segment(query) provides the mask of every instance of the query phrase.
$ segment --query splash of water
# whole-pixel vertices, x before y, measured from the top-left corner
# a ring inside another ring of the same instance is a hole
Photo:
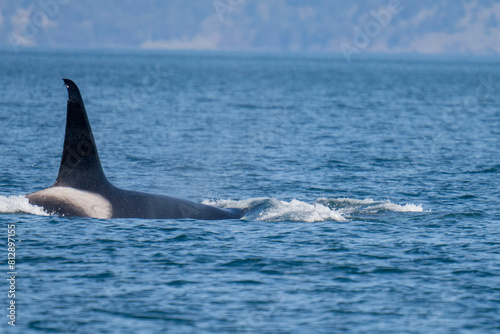
[[[7,197],[3,196],[0,196],[0,213],[27,213],[37,215],[48,216],[48,214],[40,207],[30,204],[28,198],[22,195],[17,196],[11,196]]]
[[[342,222],[347,221],[353,216],[361,214],[374,214],[385,211],[400,212],[423,212],[422,205],[408,204],[401,205],[393,203],[389,201],[375,201],[371,199],[358,200],[360,199],[339,198],[335,199],[321,198],[312,203],[308,203],[294,199],[288,202],[270,198],[256,198],[238,201],[228,200],[206,200],[202,203],[223,208],[235,207],[248,210],[243,219],[248,220],[277,221],[292,221],[309,222],[332,221],[338,221]]]

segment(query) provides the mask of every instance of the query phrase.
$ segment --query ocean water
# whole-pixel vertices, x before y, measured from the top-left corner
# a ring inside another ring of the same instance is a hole
[[[348,65],[342,57],[308,55],[175,52],[27,51],[18,52],[0,51],[0,223],[2,243],[0,298],[0,332],[14,333],[500,333],[500,60],[475,58],[361,57]],[[63,143],[67,93],[61,78],[74,79],[82,92],[104,169],[110,181],[121,188],[171,195],[218,206],[250,208],[244,219],[223,221],[115,219],[107,220],[51,216],[28,204],[23,195],[51,186],[57,175]],[[9,297],[8,230],[15,229],[15,297]],[[15,327],[8,324],[9,304],[15,300]]]

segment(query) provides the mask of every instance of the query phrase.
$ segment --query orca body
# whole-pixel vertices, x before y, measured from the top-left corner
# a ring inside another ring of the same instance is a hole
[[[168,196],[151,194],[120,189],[112,185],[107,179],[102,169],[95,142],[81,95],[78,88],[74,82],[68,79],[63,79],[68,91],[66,130],[62,157],[58,176],[54,185],[46,189],[26,195],[30,203],[42,207],[48,213],[64,216],[90,217],[103,219],[118,218],[136,218],[177,219],[186,218],[210,220],[227,219],[240,219],[243,215],[243,209],[222,209]]]

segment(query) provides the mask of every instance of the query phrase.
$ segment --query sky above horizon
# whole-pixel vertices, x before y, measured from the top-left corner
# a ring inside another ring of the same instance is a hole
[[[147,0],[139,2],[128,0],[77,0],[22,0],[16,1],[0,0],[0,46],[18,50],[23,47],[160,49],[171,50],[297,51],[309,51],[342,53],[348,58],[361,53],[390,53],[481,55],[500,55],[500,0],[444,0],[440,1],[422,0],[364,0],[354,1],[322,0],[168,0]]]

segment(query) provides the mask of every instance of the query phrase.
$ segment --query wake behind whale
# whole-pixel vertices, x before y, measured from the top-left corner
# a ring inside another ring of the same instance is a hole
[[[173,219],[188,218],[208,220],[229,219],[240,219],[246,210],[238,208],[230,208],[224,209],[164,195],[158,195],[120,189],[110,183],[103,172],[94,138],[80,92],[76,84],[68,79],[63,79],[68,91],[66,131],[59,173],[55,183],[51,187],[26,195],[30,204],[42,207],[45,212],[65,216],[91,217],[104,219],[117,218],[142,218]]]

